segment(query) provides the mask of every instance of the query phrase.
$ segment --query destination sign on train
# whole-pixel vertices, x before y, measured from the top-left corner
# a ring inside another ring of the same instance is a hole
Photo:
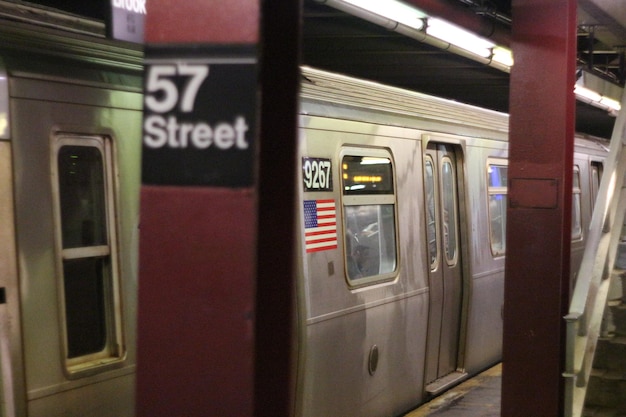
[[[137,43],[144,43],[144,27],[145,17],[147,13],[146,4],[146,0],[111,0],[109,29],[110,37],[120,40]]]
[[[249,186],[253,180],[255,126],[256,122],[256,55],[251,47],[223,47],[189,48],[181,51],[180,47],[157,47],[146,50],[146,66],[143,135],[143,182],[147,184],[176,185],[200,185],[234,187]]]

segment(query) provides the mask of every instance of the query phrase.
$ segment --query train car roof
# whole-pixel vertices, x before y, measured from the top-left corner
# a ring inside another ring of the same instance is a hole
[[[466,134],[480,132],[479,136],[497,137],[502,138],[502,134],[506,135],[508,131],[508,114],[403,89],[303,66],[301,70],[302,77],[301,90],[301,112],[306,114],[355,120],[408,127],[422,127],[426,125],[436,129],[443,126],[455,126],[459,134]]]
[[[404,89],[305,66],[301,66],[301,113],[312,115],[399,126],[437,129],[446,126],[450,133],[476,135],[480,137],[490,137],[506,140],[509,128],[509,118],[508,114]],[[607,139],[591,135],[577,133],[575,137],[576,146],[595,150],[602,154],[607,151],[609,144]]]
[[[0,35],[3,40],[0,44],[0,62],[9,74],[15,76],[41,77],[44,72],[47,78],[63,78],[82,79],[87,82],[119,85],[120,87],[140,92],[142,88],[143,62],[143,45],[106,39],[103,22],[24,2],[17,3],[0,0]]]

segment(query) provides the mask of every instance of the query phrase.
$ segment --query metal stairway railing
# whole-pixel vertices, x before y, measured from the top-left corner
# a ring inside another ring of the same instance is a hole
[[[626,94],[622,94],[621,111],[617,117],[611,139],[609,155],[606,160],[599,190],[589,230],[589,236],[577,277],[568,315],[565,316],[567,337],[565,369],[564,373],[565,381],[564,412],[566,417],[581,417],[583,409],[596,346],[600,332],[603,314],[606,306],[609,287],[613,273],[613,268],[626,208],[626,192],[624,187],[624,176],[626,169]]]

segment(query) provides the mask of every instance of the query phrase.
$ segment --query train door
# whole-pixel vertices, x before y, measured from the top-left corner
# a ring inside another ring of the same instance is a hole
[[[456,374],[461,320],[462,290],[463,281],[460,242],[460,231],[457,171],[457,162],[453,146],[444,144],[431,143],[427,146],[424,163],[424,177],[428,247],[429,279],[429,313],[425,375],[426,391],[431,394],[436,394],[458,378]]]

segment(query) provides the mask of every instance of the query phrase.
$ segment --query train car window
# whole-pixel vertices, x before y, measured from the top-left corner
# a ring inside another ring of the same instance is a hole
[[[506,218],[507,196],[507,182],[508,168],[507,161],[503,160],[490,160],[487,167],[488,179],[488,211],[489,217],[490,243],[491,251],[494,256],[499,256],[504,255],[506,247]]]
[[[437,188],[435,182],[434,162],[430,155],[425,155],[424,164],[424,178],[426,202],[427,232],[429,260],[431,270],[435,270],[438,264],[439,257],[438,246],[439,248],[437,228],[438,220],[437,216],[438,212],[436,208],[437,194],[436,196]]]
[[[595,206],[596,200],[599,188],[603,170],[603,163],[595,161],[591,163],[590,167],[591,171],[591,202],[592,210]]]
[[[456,182],[455,178],[456,174],[454,165],[449,157],[444,157],[441,166],[441,179],[442,187],[443,227],[442,235],[444,244],[444,252],[448,265],[455,265],[457,257],[457,251],[458,233],[456,220],[457,216],[456,197]]]
[[[392,160],[387,151],[369,149],[367,150],[354,150],[354,154],[345,154],[342,159],[342,174],[346,269],[349,285],[356,286],[391,279],[394,275],[397,265],[397,257],[395,197]]]
[[[65,145],[58,151],[59,181],[59,193],[60,197],[63,247],[68,248],[74,248],[86,246],[97,246],[106,244],[107,240],[105,212],[104,180],[102,155],[99,149],[93,147]]]
[[[573,187],[572,194],[572,207],[571,211],[572,213],[571,236],[572,240],[578,240],[582,239],[582,225],[581,202],[581,192],[582,194],[580,183],[580,169],[578,166],[574,166],[574,170],[572,180]]]
[[[115,213],[111,143],[107,138],[98,136],[80,137],[63,136],[56,139],[54,146],[56,157],[54,167],[53,189],[57,206],[57,242],[59,258],[59,269],[63,321],[62,326],[65,337],[66,365],[69,372],[88,368],[121,358],[121,339],[118,286],[116,269],[117,259],[115,248]]]

